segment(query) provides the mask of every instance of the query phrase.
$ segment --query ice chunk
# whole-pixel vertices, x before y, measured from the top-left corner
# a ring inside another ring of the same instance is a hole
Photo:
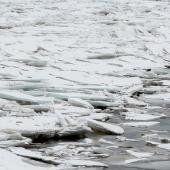
[[[130,107],[143,107],[147,106],[147,103],[145,103],[142,101],[140,101],[134,98],[130,97],[126,97],[128,96],[124,97],[125,104]]]
[[[55,160],[55,157],[43,156],[38,152],[27,150],[29,149],[26,149],[18,147],[17,148],[15,147],[10,147],[9,150],[17,155],[28,158],[33,159],[39,161],[40,161],[51,164],[56,165],[62,164],[60,163],[62,162]]]
[[[69,159],[71,160],[67,160],[66,163],[72,165],[73,166],[77,166],[75,167],[79,166],[92,167],[108,167],[106,164],[99,162],[88,160],[73,159]]]
[[[113,102],[99,101],[92,101],[88,100],[88,102],[94,106],[99,107],[118,107],[122,104],[117,102]]]
[[[51,170],[55,170],[57,168],[55,167],[41,167],[43,166],[39,167],[35,165],[31,164],[30,164],[25,161],[23,161],[23,159],[21,157],[14,154],[9,151],[8,151],[4,149],[0,149],[0,157],[1,163],[0,170],[3,170],[7,169],[12,170],[10,169],[15,169],[30,170],[30,169],[33,170],[47,170],[47,169]]]
[[[128,153],[138,158],[145,158],[150,157],[154,154],[153,153],[145,152],[138,152],[131,150],[126,150]]]
[[[130,122],[124,123],[122,124],[126,126],[139,127],[147,127],[155,125],[160,123],[161,122],[152,121],[148,122],[145,121],[141,122]]]
[[[87,120],[88,122],[88,126],[97,131],[110,134],[116,134],[120,135],[124,133],[123,127],[122,129],[120,126],[114,124],[104,123],[106,122],[101,122],[94,120],[89,119]]]
[[[93,113],[88,117],[91,119],[97,120],[100,121],[105,121],[112,117],[112,115],[107,113]]]
[[[89,132],[89,128],[88,128],[82,124],[76,125],[79,123],[77,122],[71,123],[66,119],[69,119],[69,116],[63,116],[64,115],[56,116],[46,116],[40,115],[42,116],[22,117],[0,117],[0,131],[7,131],[5,130],[11,131],[15,131],[20,133],[24,136],[29,137],[33,139],[35,139],[40,136],[44,138],[52,138],[56,136],[59,137],[77,135],[84,135],[88,130]]]
[[[157,146],[163,149],[170,150],[170,143],[166,143],[168,144],[160,144]]]
[[[47,95],[50,96],[54,97],[58,99],[68,100],[68,98],[79,98],[83,100],[91,100],[106,101],[111,101],[115,99],[112,97],[103,96],[99,95],[86,94],[82,93],[54,93],[48,92]]]
[[[87,108],[92,109],[94,109],[94,107],[89,103],[88,102],[78,98],[68,98],[68,102],[73,105]]]
[[[7,131],[1,131],[0,134],[0,147],[4,147],[2,148],[13,146],[24,146],[29,145],[32,141],[31,139],[24,137],[19,133],[18,133],[14,131],[10,131],[6,130]]]
[[[122,114],[126,116],[125,119],[130,120],[135,120],[144,121],[157,119],[166,116],[163,114],[155,114],[155,115],[143,113],[144,114],[140,113],[130,112],[126,112]]]
[[[44,98],[42,97],[40,98],[25,94],[17,91],[9,90],[1,90],[0,93],[0,98],[11,100],[21,101],[23,102],[38,103],[38,104],[45,103],[53,102],[53,99],[51,98]]]

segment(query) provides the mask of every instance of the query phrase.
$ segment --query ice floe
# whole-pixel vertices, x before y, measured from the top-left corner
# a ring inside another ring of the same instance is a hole
[[[130,122],[124,123],[122,124],[126,126],[139,127],[147,127],[155,125],[161,123],[159,122],[153,121],[145,122],[147,121],[143,121],[141,122]]]
[[[157,159],[160,155],[152,149],[158,146],[161,151],[161,159],[168,157],[169,143],[169,114],[170,98],[169,45],[170,31],[169,12],[170,6],[168,1],[130,0],[121,1],[117,0],[91,1],[90,0],[77,2],[72,0],[56,1],[29,0],[29,2],[21,0],[2,0],[0,7],[0,81],[0,148],[5,148],[0,150],[0,169],[48,169],[69,169],[73,167],[106,167],[104,158],[109,157],[106,164],[130,164],[137,161],[144,161],[150,158]],[[145,140],[146,144],[144,151],[140,151]],[[149,136],[150,132],[154,135]]]
[[[101,122],[94,120],[88,119],[88,126],[97,131],[110,134],[117,134],[119,135],[124,133],[124,129],[119,126],[112,123],[112,124],[107,123],[103,122]]]

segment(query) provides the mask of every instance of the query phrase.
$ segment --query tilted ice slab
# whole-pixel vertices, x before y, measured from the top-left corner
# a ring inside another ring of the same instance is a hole
[[[37,104],[46,103],[52,103],[53,101],[53,99],[51,98],[46,98],[40,97],[42,98],[36,97],[22,93],[17,91],[7,90],[1,90],[0,93],[0,98],[11,100],[17,101],[28,102]]]
[[[5,130],[11,131],[15,131],[20,133],[24,136],[26,136],[34,139],[34,138],[41,136],[45,138],[52,138],[55,136],[67,136],[77,134],[83,134],[89,130],[85,127],[81,125],[74,125],[70,123],[72,121],[68,119],[70,118],[66,118],[70,121],[69,122],[64,118],[66,117],[58,116],[53,117],[47,116],[36,116],[32,117],[0,117],[0,130],[3,131],[7,131]]]
[[[75,98],[68,98],[68,102],[73,105],[87,108],[92,109],[94,109],[94,107],[89,103],[88,102],[81,99]]]
[[[135,162],[148,159],[149,158],[153,156],[154,154],[155,153],[145,152],[139,152],[131,150],[126,150],[126,152],[127,152],[133,156],[137,158],[131,159],[129,159],[125,161],[125,164],[129,164]]]
[[[107,167],[107,165],[103,163],[98,162],[89,160],[75,159],[67,159],[67,161],[60,159],[56,159],[55,157],[49,156],[42,156],[41,153],[37,152],[34,152],[23,148],[19,148],[11,147],[10,150],[11,151],[17,155],[28,158],[33,159],[46,163],[56,165],[64,164],[70,166],[77,167],[77,166],[94,167]]]
[[[108,134],[116,134],[120,135],[124,133],[124,129],[117,125],[112,123],[107,123],[94,120],[90,119],[87,119],[88,126],[94,130]]]
[[[22,160],[24,159],[20,157],[11,152],[4,149],[0,149],[0,161],[1,159],[0,166],[0,170],[4,170],[6,169],[10,170],[15,169],[30,170],[30,169],[33,170],[56,170],[56,167],[52,166],[48,167],[37,166],[26,162],[26,160]]]
[[[43,116],[36,116],[34,117],[1,117],[0,120],[0,130],[4,130],[20,132],[23,136],[27,136],[31,137],[41,135],[48,136],[50,137],[55,135],[60,128],[60,123],[58,118]]]
[[[7,130],[5,131],[1,131],[0,134],[0,147],[3,148],[11,146],[25,146],[29,145],[32,141],[31,139],[24,137],[19,133],[18,133],[14,131]]]
[[[146,160],[148,158],[133,158],[135,159],[131,159],[125,160],[125,162],[123,163],[128,164],[136,162],[143,160]]]
[[[138,152],[131,150],[126,150],[128,153],[138,158],[145,158],[150,157],[154,154],[153,153],[145,152]]]
[[[117,101],[109,101],[111,102],[107,101],[99,101],[101,100],[97,101],[87,100],[89,103],[95,107],[107,107],[105,108],[110,107],[117,107],[121,106],[123,102],[119,99],[115,100]]]

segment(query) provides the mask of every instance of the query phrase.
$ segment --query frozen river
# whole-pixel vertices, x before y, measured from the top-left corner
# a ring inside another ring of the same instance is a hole
[[[58,0],[0,0],[0,161],[0,170],[20,169],[24,170],[33,169],[39,170],[74,169],[98,170],[102,169],[139,170],[170,170],[170,164],[170,44],[170,1],[165,0]]]

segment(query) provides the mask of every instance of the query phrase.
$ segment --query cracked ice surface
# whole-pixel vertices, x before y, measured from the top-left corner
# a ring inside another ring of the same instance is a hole
[[[168,160],[169,156],[169,133],[170,81],[170,15],[170,2],[166,0],[132,0],[104,0],[100,1],[94,0],[64,0],[26,0],[0,0],[0,129],[0,153],[0,157],[5,161],[1,164],[2,169],[12,169],[7,164],[8,160],[19,169],[40,169],[67,168],[83,166],[105,167],[117,164],[125,166],[134,166],[133,162],[138,162],[139,169],[145,161]],[[156,132],[157,137],[146,139],[142,137]],[[69,138],[69,142],[59,143],[58,138]],[[41,138],[47,142],[39,146],[35,141],[41,142]],[[74,136],[86,138],[75,142]],[[9,147],[23,147],[12,151]],[[46,141],[53,138],[52,146]],[[107,136],[108,133],[124,136]],[[153,145],[158,151],[153,154]],[[28,149],[21,154],[16,154],[22,152],[24,148]]]

